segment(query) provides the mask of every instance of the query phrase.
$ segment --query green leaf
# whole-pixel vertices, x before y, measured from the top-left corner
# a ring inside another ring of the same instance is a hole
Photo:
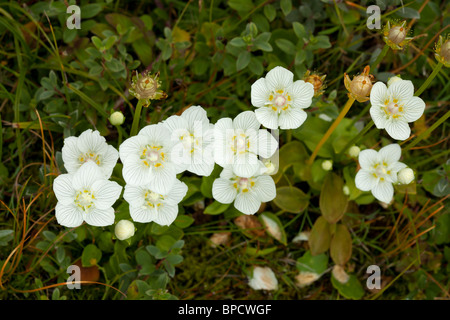
[[[321,215],[314,224],[309,237],[308,241],[312,255],[317,255],[321,254],[325,252],[329,249],[330,245],[331,237],[331,230],[330,225]]]
[[[295,213],[300,213],[308,206],[309,200],[308,196],[301,190],[295,187],[285,186],[277,188],[277,193],[276,197],[273,201],[279,208],[288,212]]]
[[[421,16],[419,12],[416,10],[412,8],[406,7],[404,7],[399,10],[395,11],[397,12],[395,13],[401,17],[409,19],[414,19],[419,20]]]
[[[236,67],[237,71],[239,71],[247,67],[250,62],[251,56],[250,52],[245,50],[246,51],[241,51],[238,56],[236,63]]]
[[[293,28],[294,32],[299,39],[307,38],[308,33],[307,32],[305,28],[302,23],[297,22],[293,22]]]
[[[295,58],[295,65],[300,65],[305,61],[306,57],[306,51],[302,50],[298,51],[297,52]]]
[[[87,19],[91,18],[95,16],[103,10],[101,9],[103,9],[101,4],[93,3],[92,4],[88,4],[81,6],[80,11],[81,15],[81,19]]]
[[[186,215],[178,215],[174,223],[176,226],[183,229],[188,227],[196,220],[190,216]]]
[[[176,242],[176,239],[168,235],[162,235],[161,238],[160,236],[156,242],[156,246],[162,251],[166,251],[167,252],[171,249],[172,245]]]
[[[285,16],[287,16],[292,10],[292,1],[290,0],[281,0],[280,5],[281,8]]]
[[[230,205],[231,204],[223,204],[217,201],[214,201],[214,202],[207,206],[204,211],[204,214],[217,215],[222,213],[227,210]]]
[[[441,244],[445,244],[450,242],[450,213],[447,212],[440,216],[436,221],[436,227],[435,234],[436,244],[441,245]]]
[[[293,55],[296,53],[296,48],[294,44],[290,41],[286,39],[276,39],[275,42],[278,47],[283,51],[288,54]]]
[[[330,244],[330,253],[331,257],[335,263],[342,266],[346,264],[350,260],[352,252],[352,239],[350,234],[346,226],[342,224],[336,225],[336,229]]]
[[[103,44],[102,45],[102,40],[98,37],[96,36],[92,36],[94,37],[91,37],[92,42],[98,50],[102,50]]]
[[[93,266],[97,264],[100,260],[102,256],[102,252],[98,249],[96,245],[92,244],[88,244],[83,250],[81,260],[82,262],[82,266],[87,267]]]
[[[220,166],[216,164],[212,172],[209,176],[203,176],[201,180],[200,190],[203,196],[207,198],[213,198],[212,191],[212,187],[214,182],[216,178],[218,178],[222,170]]]
[[[324,253],[317,255],[312,255],[310,251],[307,251],[303,256],[297,259],[297,263],[296,266],[299,271],[308,272],[312,272],[320,275],[326,271],[328,264],[328,256]]]
[[[324,181],[321,191],[320,195],[319,204],[323,217],[331,224],[335,223],[340,220],[345,213],[348,203],[348,198],[343,192],[343,188],[344,184],[342,178],[334,173],[333,172],[329,172]]]
[[[230,42],[229,41],[230,45],[237,47],[246,47],[247,45],[247,43],[240,37],[237,37],[233,38]]]
[[[271,4],[266,4],[264,7],[264,14],[271,23],[275,18],[276,16],[276,11],[275,7]]]
[[[339,292],[342,295],[346,298],[349,299],[359,300],[360,299],[364,296],[364,290],[361,284],[355,275],[349,275],[349,280],[344,284],[343,284],[337,280],[334,276],[331,277],[331,281],[333,285]]]
[[[233,9],[239,12],[247,12],[251,11],[254,7],[252,0],[228,0],[228,5]]]
[[[293,141],[283,145],[280,149],[279,154],[279,168],[277,173],[273,177],[276,184],[280,180],[283,174],[288,168],[294,164],[299,164],[305,167],[304,163],[308,159],[308,155],[306,150],[303,144],[299,141]]]

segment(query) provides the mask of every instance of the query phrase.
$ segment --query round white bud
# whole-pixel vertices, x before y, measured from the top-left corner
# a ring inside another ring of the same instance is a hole
[[[360,149],[358,146],[353,146],[349,148],[348,152],[349,156],[353,158],[357,158],[358,157],[361,150]]]
[[[343,193],[348,196],[349,194],[350,196],[350,190],[348,186],[346,185],[344,186],[343,187]]]
[[[393,83],[397,81],[402,80],[400,76],[396,76],[389,78],[389,79],[387,83],[387,87],[388,87],[393,84]]]
[[[322,162],[322,168],[326,171],[330,171],[332,168],[333,164],[332,160],[326,160]]]
[[[402,184],[410,184],[414,179],[414,173],[412,169],[410,168],[404,168],[398,172],[398,177],[397,175],[398,181]]]
[[[125,240],[130,238],[134,235],[135,231],[135,227],[133,223],[131,221],[125,220],[121,220],[116,224],[115,229],[115,236],[120,240]]]
[[[111,124],[116,126],[121,125],[122,125],[125,119],[124,115],[119,111],[117,111],[111,114],[109,119]]]

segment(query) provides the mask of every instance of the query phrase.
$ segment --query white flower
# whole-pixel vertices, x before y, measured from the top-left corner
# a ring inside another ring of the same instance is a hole
[[[100,167],[104,177],[107,179],[110,177],[119,157],[118,152],[113,146],[107,144],[106,139],[101,136],[99,132],[89,129],[81,133],[79,137],[69,137],[64,140],[64,145],[62,149],[62,158],[66,169],[68,173],[75,173],[85,162],[94,162]]]
[[[116,224],[115,229],[115,236],[120,240],[125,240],[130,238],[134,235],[135,231],[135,227],[133,223],[131,221],[125,220],[121,220]]]
[[[248,178],[252,176],[261,169],[261,164],[258,159],[258,155],[264,158],[270,158],[275,152],[278,147],[278,143],[274,137],[265,129],[260,129],[260,124],[257,120],[254,112],[250,111],[241,112],[233,121],[231,118],[222,118],[215,124],[214,133],[215,140],[214,143],[214,158],[216,163],[223,167],[231,165],[235,174],[239,176]]]
[[[87,162],[80,167],[74,174],[64,174],[60,175],[54,180],[53,187],[54,192],[58,201],[55,210],[57,222],[61,225],[68,227],[76,227],[80,225],[85,221],[89,224],[95,226],[106,226],[114,224],[114,210],[112,206],[119,197],[123,188],[115,182],[107,180],[104,176],[102,171],[94,162]]]
[[[405,168],[399,171],[397,176],[398,178],[398,182],[402,184],[410,184],[414,179],[414,171],[410,168]]]
[[[328,171],[330,171],[332,168],[333,164],[332,160],[326,160],[324,161],[323,161],[321,165],[323,170]]]
[[[348,153],[350,157],[354,158],[358,157],[361,150],[360,149],[358,146],[353,146],[349,148]]]
[[[293,81],[293,73],[282,67],[275,67],[267,73],[266,77],[258,79],[251,87],[251,102],[253,106],[258,107],[255,111],[258,121],[267,128],[272,129],[294,129],[300,127],[307,118],[307,113],[302,109],[310,107],[314,93],[314,88],[312,84],[301,80]]]
[[[411,130],[407,122],[413,122],[419,119],[425,111],[425,102],[420,98],[414,96],[414,87],[411,81],[407,80],[397,80],[388,87],[382,82],[377,82],[373,87],[370,96],[371,105],[370,112],[371,116],[375,124],[378,129],[386,129],[387,133],[393,138],[399,140],[405,140],[410,137]]]
[[[182,201],[186,194],[188,189],[186,184],[176,179],[171,188],[166,193],[162,194],[154,191],[150,185],[138,186],[126,185],[123,198],[130,204],[130,215],[135,222],[148,223],[153,221],[160,225],[170,225],[176,218],[178,214],[178,203]]]
[[[267,202],[273,200],[276,195],[276,189],[274,181],[272,177],[268,175],[261,175],[249,177],[240,177],[235,175],[230,167],[225,167],[218,178],[214,180],[212,190],[213,198],[219,202],[226,204],[234,202],[234,207],[243,213],[249,215],[255,214],[260,207],[262,202]]]
[[[252,289],[257,290],[278,290],[278,282],[276,277],[273,271],[268,267],[260,267],[256,266],[253,270],[253,275],[249,279],[249,285]]]
[[[188,165],[187,170],[200,176],[209,176],[214,168],[214,158],[212,154],[214,137],[214,125],[210,124],[205,110],[199,106],[192,106],[183,112],[181,116],[174,115],[165,120],[163,123],[171,132],[173,141],[180,141],[184,148],[183,156],[183,160]]]
[[[371,191],[374,197],[380,201],[387,203],[390,203],[393,197],[394,190],[392,184],[397,182],[397,172],[406,167],[405,163],[398,162],[401,155],[401,147],[397,144],[390,144],[380,149],[379,152],[371,149],[363,150],[359,155],[359,163],[361,168],[356,175],[355,182],[357,188],[363,191]]]
[[[171,141],[171,131],[161,123],[146,126],[136,135],[126,140],[120,145],[119,150],[120,158],[123,164],[123,177],[127,184],[137,186],[144,186],[151,185],[152,190],[161,194],[167,194],[172,187],[176,179],[176,174],[183,172],[186,168],[186,165],[182,163],[182,157],[178,154],[183,152],[182,145],[177,141]]]

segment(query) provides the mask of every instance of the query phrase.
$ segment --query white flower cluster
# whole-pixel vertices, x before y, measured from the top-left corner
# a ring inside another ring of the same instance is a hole
[[[233,118],[222,118],[214,125],[210,123],[205,110],[199,106],[191,106],[179,116],[171,116],[161,123],[146,126],[136,135],[125,140],[119,147],[119,152],[113,147],[108,145],[98,131],[87,130],[79,136],[65,139],[62,151],[64,165],[68,173],[55,178],[54,191],[59,202],[56,208],[56,218],[61,225],[72,227],[78,226],[84,221],[91,225],[106,226],[114,223],[113,203],[119,198],[122,188],[115,182],[108,181],[119,157],[123,165],[122,175],[126,183],[123,197],[129,204],[131,217],[135,222],[147,223],[153,221],[161,225],[170,225],[177,217],[179,204],[188,192],[186,184],[177,179],[177,174],[188,171],[200,176],[210,176],[216,163],[224,168],[219,178],[214,181],[212,191],[214,199],[225,204],[234,202],[234,206],[245,214],[253,214],[257,212],[262,202],[272,201],[276,195],[275,183],[270,175],[275,173],[275,167],[270,160],[278,148],[278,142],[270,132],[261,128],[261,124],[270,129],[291,129],[299,127],[306,120],[306,113],[301,109],[309,107],[314,92],[312,84],[301,81],[293,82],[293,73],[281,67],[276,67],[268,73],[266,78],[260,79],[253,84],[251,95],[252,104],[258,108],[256,112],[246,111]]]

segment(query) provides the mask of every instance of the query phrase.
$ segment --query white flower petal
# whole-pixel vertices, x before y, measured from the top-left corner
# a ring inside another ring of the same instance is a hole
[[[99,131],[93,131],[89,129],[85,131],[78,137],[77,144],[79,150],[84,153],[93,152],[97,153],[102,153],[106,152],[107,145],[106,141],[104,137],[100,135]]]
[[[376,82],[373,86],[370,92],[370,100],[372,107],[375,106],[384,106],[384,101],[388,98],[386,85],[382,82]]]
[[[385,181],[381,181],[372,189],[372,193],[374,197],[378,200],[386,203],[390,203],[393,197],[394,191],[392,184],[392,183]]]
[[[55,215],[58,223],[63,226],[71,228],[76,227],[77,227],[83,223],[83,215],[82,213],[74,204],[70,205],[65,205],[61,203],[58,202],[55,208]]]
[[[81,154],[81,152],[78,148],[78,146],[77,142],[78,138],[74,137],[69,137],[65,139],[64,140],[64,144],[62,150],[62,157],[64,164],[65,169],[70,173],[74,173],[81,165],[78,160]]]
[[[267,87],[266,84],[266,80],[263,78],[261,78],[252,84],[251,89],[251,102],[253,106],[258,107],[264,107],[266,102],[269,100],[270,91]]]
[[[403,115],[407,122],[413,122],[417,120],[423,115],[425,108],[425,103],[421,98],[417,97],[412,97],[407,101],[405,102],[404,109],[404,113]]]
[[[387,121],[386,114],[384,111],[382,106],[378,105],[372,105],[370,108],[370,113],[371,117],[374,122],[376,127],[379,129],[384,129]]]
[[[79,169],[73,176],[73,186],[75,190],[79,190],[79,189],[91,187],[94,182],[98,180],[103,180],[104,176],[102,171],[98,165],[90,161],[83,164]]]
[[[411,130],[407,122],[400,120],[393,120],[391,119],[386,122],[386,128],[385,128],[387,132],[393,139],[400,140],[405,140],[409,138],[411,133]]]
[[[399,144],[391,144],[384,147],[379,150],[378,154],[381,160],[389,165],[399,161],[399,160],[401,156],[401,148]]]
[[[168,118],[162,122],[165,127],[168,128],[171,133],[171,139],[174,141],[179,141],[180,137],[184,135],[189,134],[188,127],[188,122],[183,118],[179,116],[175,115],[173,115]]]
[[[255,131],[259,129],[261,124],[259,122],[256,117],[255,113],[252,111],[244,111],[239,114],[235,117],[233,121],[233,125],[234,129],[239,129],[246,130],[251,129]]]
[[[230,180],[222,178],[216,178],[213,183],[212,190],[213,198],[219,202],[222,203],[227,204],[233,202],[236,197],[237,193],[237,189],[233,187],[233,183]]]
[[[235,176],[231,165],[229,165],[224,167],[220,174],[220,178],[229,179],[227,180],[234,178]]]
[[[99,180],[94,182],[91,189],[94,192],[95,200],[94,200],[96,208],[103,209],[107,209],[113,205],[120,196],[122,191],[122,187],[116,182],[107,180]]]
[[[401,170],[407,167],[407,165],[401,162],[395,162],[395,163],[390,165],[388,168],[393,174],[395,174]]]
[[[258,132],[257,143],[258,143],[257,148],[257,154],[264,158],[269,158],[274,154],[278,147],[278,143],[271,133],[264,129],[260,129]]]
[[[377,185],[378,179],[374,177],[374,175],[368,171],[363,169],[362,169],[357,172],[355,179],[355,184],[358,189],[362,191],[370,191]]]
[[[378,152],[372,149],[367,149],[360,152],[358,159],[361,168],[366,169],[372,168],[379,160],[378,157]]]
[[[297,80],[292,84],[290,88],[286,89],[292,94],[292,106],[295,108],[307,108],[311,105],[314,94],[314,87],[310,82],[306,83],[302,80]]]
[[[187,170],[199,176],[210,176],[214,168],[214,161],[209,161],[201,163],[195,162],[193,161],[190,165]]]
[[[161,168],[156,169],[158,170],[153,170],[152,179],[150,183],[152,190],[157,193],[162,194],[168,194],[173,186],[176,179],[176,171],[174,166],[168,163]]]
[[[246,152],[248,153],[241,154],[237,154],[234,159],[233,167],[233,171],[236,175],[240,177],[249,178],[254,175],[258,170],[260,168],[257,156],[255,154]]]
[[[176,179],[173,185],[173,186],[165,199],[164,203],[166,204],[173,205],[178,205],[183,199],[186,195],[188,188],[186,184],[177,179]]]
[[[168,226],[173,223],[173,222],[176,218],[178,214],[178,206],[176,205],[168,205],[164,204],[158,211],[157,209],[157,214],[154,220],[153,221],[158,224],[162,226]]]
[[[237,195],[234,204],[235,208],[243,213],[248,215],[252,215],[256,213],[259,209],[261,205],[261,201],[257,198],[256,194],[250,191],[248,192],[242,192]]]
[[[252,189],[255,193],[258,199],[263,202],[268,202],[273,200],[276,196],[276,187],[274,181],[272,177],[267,175],[262,175],[264,176],[259,176],[255,178],[255,184],[252,188]]]
[[[139,156],[133,154],[128,156],[123,166],[122,174],[125,181],[128,184],[136,186],[140,186],[149,184],[153,178],[151,167],[146,167],[140,160]]]
[[[154,220],[157,216],[157,211],[154,209],[148,209],[144,207],[138,207],[130,206],[130,215],[133,220],[133,221],[141,223],[148,223],[154,221]]]
[[[279,116],[279,123],[280,129],[285,129],[283,130],[291,129],[295,129],[299,127],[303,124],[307,117],[307,116],[306,112],[299,108],[290,108],[282,112],[281,110],[281,112]]]
[[[293,82],[293,78],[294,76],[292,72],[282,67],[278,66],[268,72],[265,78],[266,80],[266,84],[269,89],[273,91],[279,90],[283,90],[289,87]]]
[[[278,127],[278,112],[271,109],[272,108],[266,107],[263,107],[259,108],[254,111],[258,121],[265,127],[269,129],[277,129]]]
[[[76,191],[73,187],[73,175],[69,174],[62,174],[55,178],[53,184],[53,188],[55,195],[58,200],[58,202],[65,205],[69,205],[74,203],[74,199]]]
[[[150,188],[150,186],[144,186],[142,187],[138,186],[134,186],[127,184],[124,189],[124,191],[123,198],[131,205],[129,206],[139,207],[143,205],[144,205],[145,201],[145,195],[144,195],[146,187]]]
[[[187,121],[188,125],[188,129],[194,131],[194,128],[202,127],[209,124],[209,120],[207,116],[207,112],[200,106],[191,106],[182,113],[181,117]]]
[[[150,141],[149,137],[141,135],[137,135],[129,138],[122,142],[122,143],[119,148],[119,153],[122,163],[124,163],[127,157],[132,154],[136,155],[140,155],[143,149]]]
[[[388,91],[389,94],[391,98],[391,100],[396,99],[397,99],[401,102],[406,101],[413,97],[414,91],[414,87],[411,81],[409,80],[398,80],[393,83],[393,84],[389,86]]]
[[[107,150],[101,159],[100,166],[106,179],[109,179],[111,176],[114,168],[117,163],[118,157],[119,159],[119,154],[117,150],[113,146],[109,145],[108,144]]]
[[[174,143],[171,139],[171,133],[169,129],[162,123],[158,123],[158,124],[147,125],[146,127],[142,128],[138,134],[138,136],[141,135],[145,136],[149,138],[150,143],[157,144],[165,147],[169,147]]]
[[[89,225],[101,227],[108,226],[114,224],[115,215],[114,212],[114,208],[110,207],[106,209],[102,209],[96,208],[94,209],[88,213],[84,214],[84,219]]]

